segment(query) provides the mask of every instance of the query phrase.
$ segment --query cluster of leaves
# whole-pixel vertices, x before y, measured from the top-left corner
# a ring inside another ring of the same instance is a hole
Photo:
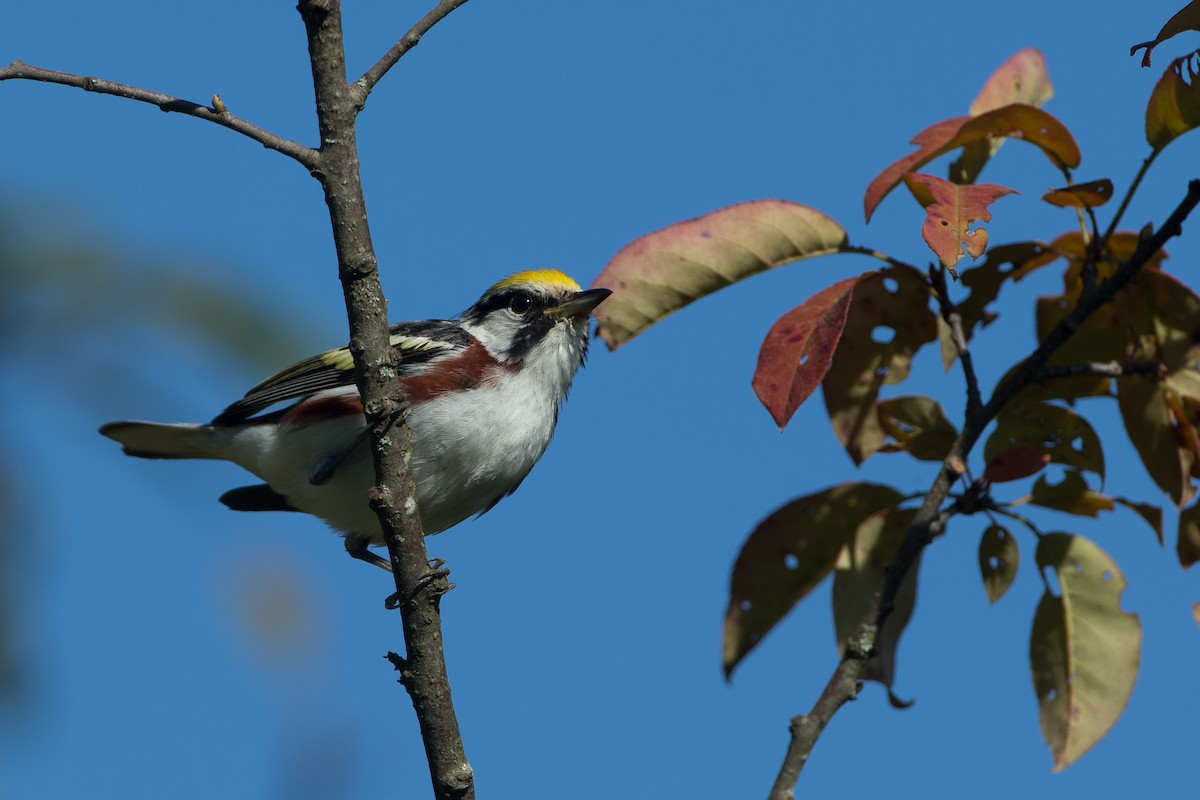
[[[1200,91],[1193,80],[1197,53],[1172,61],[1151,95],[1145,118],[1150,153],[1106,229],[1099,226],[1096,210],[1115,196],[1111,180],[1075,181],[1082,153],[1067,127],[1040,107],[1054,94],[1041,53],[1025,49],[990,77],[966,115],[938,122],[913,137],[918,149],[884,169],[867,187],[863,205],[868,222],[886,195],[903,184],[927,212],[921,234],[938,261],[926,271],[850,241],[842,225],[811,207],[779,200],[743,203],[648,234],[618,252],[595,282],[616,292],[599,310],[599,334],[613,350],[671,313],[729,284],[786,263],[837,253],[874,255],[884,266],[836,283],[788,312],[772,326],[761,347],[752,389],[781,429],[819,385],[834,432],[856,465],[877,453],[904,453],[923,461],[943,462],[963,439],[935,399],[917,395],[881,396],[881,389],[905,382],[915,353],[937,341],[947,370],[961,361],[968,397],[966,418],[986,412],[994,425],[983,446],[979,479],[961,462],[962,492],[951,497],[944,516],[984,513],[989,521],[978,542],[983,589],[994,603],[1012,586],[1020,558],[1013,524],[1035,536],[1034,561],[1045,586],[1031,625],[1030,656],[1043,732],[1059,769],[1076,761],[1110,729],[1128,701],[1139,666],[1141,626],[1120,604],[1126,581],[1114,561],[1093,541],[1072,533],[1044,533],[1015,508],[1027,504],[1088,518],[1124,505],[1144,518],[1162,542],[1163,510],[1153,505],[1103,494],[1105,460],[1100,436],[1077,408],[1082,397],[1115,399],[1128,435],[1150,476],[1181,512],[1177,550],[1184,567],[1200,559],[1200,503],[1189,506],[1200,471],[1200,296],[1164,270],[1161,250],[1054,352],[1044,368],[1004,402],[983,406],[967,344],[997,316],[992,307],[1004,285],[1050,266],[1062,269],[1063,292],[1035,303],[1039,342],[1122,267],[1151,233],[1117,231],[1123,212],[1154,158],[1177,136],[1200,125]],[[891,486],[849,481],[793,499],[763,520],[748,537],[734,565],[724,628],[723,661],[727,676],[792,607],[832,574],[834,621],[842,647],[863,619],[915,515],[909,498]],[[988,248],[989,205],[1013,189],[975,182],[985,165],[1010,138],[1039,148],[1065,183],[1041,198],[1051,205],[1076,209],[1079,226],[1047,242],[1032,240]],[[916,599],[917,565],[904,578],[863,675],[891,689],[897,645]],[[934,159],[956,153],[945,179],[917,171]],[[1057,464],[1065,477],[1053,484],[1043,470]],[[979,260],[983,262],[957,273],[963,254]]]

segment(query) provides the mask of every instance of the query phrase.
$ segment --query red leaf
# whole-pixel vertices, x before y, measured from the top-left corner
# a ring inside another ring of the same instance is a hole
[[[974,259],[980,258],[987,245],[987,232],[981,228],[969,229],[973,223],[990,221],[991,215],[986,206],[1001,196],[1014,193],[1009,189],[992,184],[960,185],[926,174],[913,173],[902,176],[913,195],[926,207],[926,219],[922,229],[923,238],[944,265],[954,273],[954,267],[962,257],[964,244],[968,253]]]
[[[1050,114],[1035,107],[1018,103],[1001,107],[974,117],[966,116],[945,120],[923,130],[911,142],[919,146],[918,151],[895,162],[878,175],[868,187],[864,201],[867,222],[882,199],[898,185],[905,174],[914,171],[938,156],[971,143],[1003,137],[1018,138],[1038,146],[1056,166],[1070,168],[1077,167],[1082,157],[1077,145],[1067,128]]]
[[[827,371],[843,332],[854,288],[858,281],[857,276],[839,282],[815,295],[780,318],[772,327],[763,341],[752,383],[755,393],[782,430],[800,406],[819,386]]]
[[[986,466],[984,476],[993,483],[1013,481],[1031,476],[1042,470],[1050,461],[1050,455],[1041,449],[1024,445],[1000,452],[990,459]]]

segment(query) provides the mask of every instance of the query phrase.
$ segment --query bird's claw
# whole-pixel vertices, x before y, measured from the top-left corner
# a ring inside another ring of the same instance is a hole
[[[440,558],[433,558],[427,564],[427,571],[419,578],[408,598],[409,603],[415,598],[417,594],[438,581],[443,581],[450,575],[450,569],[445,567],[445,560]],[[385,599],[385,609],[394,610],[403,605],[398,591]],[[447,582],[444,586],[433,586],[434,595],[438,597],[455,588],[455,584]]]

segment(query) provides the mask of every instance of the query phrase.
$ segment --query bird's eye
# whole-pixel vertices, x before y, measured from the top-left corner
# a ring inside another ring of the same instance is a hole
[[[522,293],[513,295],[509,302],[508,307],[511,312],[518,315],[523,315],[527,313],[532,306],[532,300],[529,295]]]

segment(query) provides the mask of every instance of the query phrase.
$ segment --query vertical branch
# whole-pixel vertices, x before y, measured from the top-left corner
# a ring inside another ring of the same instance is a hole
[[[318,164],[313,173],[322,184],[330,214],[350,328],[350,347],[358,372],[358,385],[371,430],[372,450],[378,483],[371,491],[370,500],[379,516],[392,567],[403,621],[406,657],[391,657],[411,698],[420,724],[436,798],[474,798],[474,787],[452,703],[443,650],[439,607],[441,595],[449,588],[445,571],[431,571],[415,499],[415,488],[411,472],[411,435],[408,426],[394,423],[402,417],[405,401],[397,376],[398,356],[390,344],[386,298],[382,291],[368,225],[357,157],[355,119],[361,104],[347,81],[339,0],[300,0],[298,8],[306,27],[321,139]]]
[[[961,317],[955,304],[951,299],[946,279],[946,268],[939,263],[938,267],[930,267],[929,272],[931,284],[939,304],[940,314],[951,330],[951,338],[957,350],[964,375],[967,396],[966,415],[968,419],[982,408],[982,400],[977,375],[966,339]]]

